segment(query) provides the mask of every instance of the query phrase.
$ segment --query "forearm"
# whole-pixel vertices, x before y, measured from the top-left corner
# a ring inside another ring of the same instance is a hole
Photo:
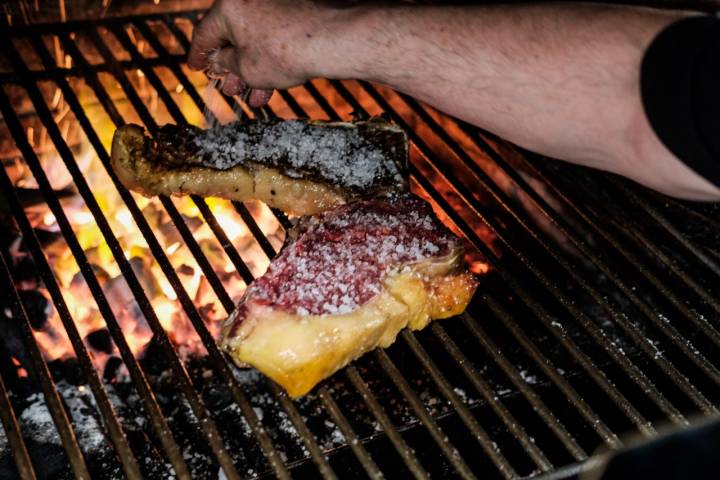
[[[336,58],[322,62],[318,75],[339,78],[362,78],[385,84],[414,96],[442,110],[508,139],[524,147],[555,157],[623,174],[666,192],[693,198],[712,198],[712,186],[701,184],[698,192],[678,190],[668,184],[679,174],[693,175],[666,151],[654,136],[644,115],[640,94],[639,70],[643,53],[656,34],[669,23],[685,14],[584,4],[506,6],[376,6],[344,16],[345,27],[333,41]],[[645,176],[640,169],[648,167],[645,156],[657,164]]]

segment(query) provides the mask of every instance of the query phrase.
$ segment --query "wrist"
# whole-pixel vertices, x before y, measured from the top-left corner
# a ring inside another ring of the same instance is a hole
[[[361,4],[343,8],[328,8],[325,13],[321,29],[318,36],[311,43],[310,53],[312,57],[309,61],[312,71],[312,76],[336,79],[354,79],[377,80],[380,68],[385,62],[384,57],[389,54],[388,22],[382,20],[387,11],[383,6]]]

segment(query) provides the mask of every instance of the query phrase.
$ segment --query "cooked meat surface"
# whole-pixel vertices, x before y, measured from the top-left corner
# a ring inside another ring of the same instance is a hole
[[[407,139],[403,131],[393,124],[376,119],[364,122],[324,122],[297,120],[281,120],[235,123],[207,130],[191,126],[164,125],[152,139],[137,125],[128,125],[118,129],[113,140],[112,159],[114,169],[122,183],[128,188],[146,195],[173,195],[194,194],[206,197],[214,196],[236,200],[258,199],[289,213],[301,215],[318,213],[354,199],[406,188]]]
[[[290,242],[271,264],[267,273],[248,287],[243,299],[224,327],[222,344],[238,363],[252,365],[286,388],[291,396],[303,395],[319,382],[364,353],[376,348],[390,346],[402,328],[423,329],[431,320],[454,316],[465,309],[476,287],[476,281],[463,264],[463,249],[459,241],[438,222],[428,204],[408,194],[396,194],[387,197],[355,202],[302,221],[289,235]]]

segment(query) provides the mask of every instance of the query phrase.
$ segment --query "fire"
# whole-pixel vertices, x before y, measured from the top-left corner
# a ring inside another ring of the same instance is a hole
[[[183,355],[204,352],[199,336],[186,317],[175,290],[155,259],[133,216],[108,176],[102,164],[88,144],[73,145],[75,157],[101,209],[165,331]],[[92,214],[79,194],[61,198],[63,210],[88,260],[133,353],[140,357],[153,335]],[[150,226],[180,281],[211,333],[216,337],[227,314],[191,252],[159,200],[133,194],[135,202]],[[90,349],[97,368],[101,371],[110,358],[119,355],[117,346],[99,347],[90,340],[95,333],[105,331],[106,325],[73,255],[61,235],[44,249],[78,332]],[[223,286],[233,300],[239,299],[247,286],[191,198],[172,198],[172,202],[178,210]],[[207,198],[208,207],[233,246],[254,275],[262,275],[270,261],[231,202]],[[41,286],[40,291],[48,301],[47,321],[35,328],[35,337],[48,361],[74,357],[74,351],[57,311],[52,306],[49,295]],[[38,145],[38,127],[26,129],[35,139],[35,148],[50,182],[59,192],[74,183],[50,141]],[[282,245],[284,231],[268,207],[256,202],[247,202],[246,207],[276,250]],[[59,233],[57,217],[44,205],[28,207],[26,214],[35,228]],[[114,129],[112,122],[99,120],[93,125],[108,149]],[[17,185],[32,189],[38,184],[27,170],[16,181]],[[203,124],[202,112],[182,107],[190,122]],[[180,87],[171,89],[178,97],[178,105],[187,105],[188,93]],[[156,109],[153,113],[160,124],[172,121],[164,110]],[[94,118],[102,118],[95,103],[84,106]],[[62,132],[66,129],[65,122],[76,122],[71,112],[60,119]],[[134,119],[129,105],[119,103],[127,118]],[[19,286],[38,291],[36,284]],[[64,111],[64,102],[61,97],[57,109]]]
[[[155,259],[133,216],[79,128],[59,89],[48,83],[51,106],[65,138],[80,138],[79,142],[70,146],[91,190],[164,329],[183,352],[203,352],[202,344],[179,302],[177,293]],[[79,195],[62,198],[63,210],[88,260],[133,353],[141,356],[153,335],[92,214]],[[203,272],[160,201],[131,194],[177,275],[211,333],[216,337],[227,314]],[[100,348],[87,339],[105,330],[106,325],[72,253],[59,235],[55,242],[45,248],[45,253],[52,266],[73,320],[81,336],[91,348],[96,366],[101,370],[110,358],[119,354],[116,345]],[[189,197],[171,199],[224,288],[235,302],[246,289],[246,284],[196,205]],[[269,264],[269,259],[231,202],[217,199],[206,199],[207,204],[225,234],[253,275],[261,275]],[[40,123],[25,120],[28,134],[53,187],[60,191],[74,183]],[[46,323],[35,330],[35,336],[48,360],[71,358],[74,352],[57,312],[51,308]],[[98,135],[108,150],[115,127],[85,84],[73,85]],[[466,215],[464,203],[423,160],[413,159],[420,170],[482,238],[491,238],[492,234],[471,214]],[[207,88],[208,82],[203,74],[189,71],[183,67],[183,71],[200,92],[215,116],[223,123],[235,118],[235,114],[220,97],[215,89]],[[193,103],[187,90],[168,72],[157,72],[190,124],[204,124],[204,116]],[[173,121],[141,70],[126,72],[159,125]],[[248,202],[246,206],[275,249],[280,250],[284,236],[284,230],[268,207],[258,202]],[[122,95],[120,87],[107,73],[100,73],[100,80],[112,94],[114,102],[126,120],[139,123],[138,115]],[[45,206],[28,207],[27,214],[36,228],[58,232],[57,217]],[[298,103],[314,118],[328,118],[303,87],[290,90]],[[291,118],[294,113],[278,94],[271,101],[272,110],[282,117]],[[354,85],[348,86],[371,114],[380,114],[380,109]],[[468,260],[475,274],[487,274],[488,264],[476,254],[470,254]],[[35,179],[26,171],[14,179],[19,187],[37,188]],[[335,90],[324,80],[316,84],[334,103]],[[349,105],[338,108],[340,115],[347,116],[352,112]],[[452,223],[436,208],[442,220],[452,228]],[[427,197],[419,186],[414,184],[413,191]],[[445,128],[455,134],[453,124],[443,123]],[[492,163],[483,158],[483,168]]]

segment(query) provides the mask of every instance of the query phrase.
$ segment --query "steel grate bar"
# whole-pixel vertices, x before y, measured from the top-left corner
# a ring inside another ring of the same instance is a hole
[[[681,266],[674,262],[655,245],[647,236],[637,229],[632,229],[622,228],[614,218],[610,220],[616,228],[634,238],[649,251],[666,265],[692,289],[696,293],[700,296],[705,303],[718,313],[720,313],[720,304],[716,298],[709,292],[698,284]],[[705,332],[719,347],[720,343],[715,342],[715,338],[720,336],[720,333],[703,318],[701,322],[695,324]]]
[[[294,405],[280,389],[272,382],[268,380],[275,395],[287,413],[300,435],[303,442],[308,449],[323,478],[336,478],[334,473],[322,451]],[[234,264],[238,269],[245,272],[244,277],[247,283],[252,282],[253,276],[215,219],[204,200],[195,197],[196,204]],[[207,330],[189,298],[180,285],[175,289],[181,302],[189,304],[185,308],[192,321],[193,317],[197,317],[193,324],[202,337],[207,337],[206,346],[211,355],[221,355],[217,346]],[[184,124],[184,117],[162,86],[153,71],[144,71],[150,81],[157,84],[156,89],[161,88],[165,95],[160,95],[170,112],[175,111],[177,116],[176,120]],[[134,105],[137,110],[144,110],[144,116],[151,117],[138,98]],[[130,53],[140,60],[139,53],[130,42],[125,45],[126,49],[132,49]],[[174,271],[170,268],[167,274],[174,276]],[[125,37],[124,31],[114,32]],[[105,57],[108,61],[112,62],[112,57]],[[128,80],[122,75],[125,84]],[[224,369],[229,367],[223,362]],[[132,88],[128,85],[128,91]],[[136,94],[131,96],[137,98]],[[169,278],[172,285],[173,280]],[[155,121],[151,121],[152,126]]]
[[[102,314],[110,333],[133,380],[137,386],[145,411],[148,412],[154,427],[178,476],[182,478],[190,478],[179,449],[173,438],[161,412],[147,383],[145,376],[134,358],[102,290],[86,257],[79,244],[72,240],[67,241],[79,264],[84,277],[97,302],[98,308]],[[44,279],[45,284],[52,296],[61,318],[70,315],[62,297],[56,297],[59,292],[56,281],[33,229],[22,212],[22,208],[14,195],[5,194],[14,211],[14,215],[23,233],[25,241],[29,244],[34,261]],[[55,203],[51,199],[48,203],[63,233],[68,239],[73,237],[63,213],[51,204]],[[0,178],[3,187],[12,188],[6,175],[2,174]],[[106,415],[115,415],[103,412],[103,417],[107,423]]]
[[[70,20],[60,23],[46,23],[18,24],[12,26],[12,34],[15,36],[26,36],[28,37],[72,31],[82,31],[111,26],[117,23],[127,23],[132,21],[137,16],[133,15],[121,15],[114,17],[109,17],[86,20]],[[174,12],[170,15],[175,18],[184,18],[191,21],[195,20],[205,10],[197,9],[192,9],[188,10]],[[149,21],[162,21],[168,18],[169,14],[165,13],[154,13],[150,12],[142,16]]]
[[[608,178],[608,183],[622,192],[634,203],[638,205],[642,208],[677,241],[717,276],[720,277],[720,265],[701,251],[703,250],[696,245],[676,228],[671,223],[667,218],[654,207],[644,201],[634,192],[617,180]]]
[[[615,283],[618,288],[652,321],[657,322],[657,316],[643,300],[629,288],[611,267],[590,249],[555,211],[498,155],[483,141],[476,134],[472,138],[478,148],[489,154],[494,161],[528,196],[536,207],[573,246],[577,249]],[[508,199],[497,184],[492,181],[446,131],[435,122],[421,105],[416,101],[403,94],[399,94],[400,98],[417,113],[423,120],[453,151],[477,177],[482,185],[494,196],[505,209],[513,214],[512,210],[509,206]],[[694,323],[706,333],[714,343],[720,346],[720,333],[711,328],[707,322],[691,311],[673,294],[661,286],[660,282],[649,277],[646,270],[640,269],[640,262],[632,262],[657,287],[664,290],[667,299],[673,303],[687,319]],[[525,220],[513,215],[536,240],[545,244],[546,240],[540,240],[542,234],[535,229],[531,229]],[[683,349],[690,358],[695,358],[695,349],[690,345]],[[543,245],[554,257],[562,258],[555,248]],[[674,341],[678,336],[676,331],[663,331]],[[712,376],[712,368],[707,362],[703,367]]]
[[[380,357],[380,364],[416,412],[424,425],[435,440],[445,455],[462,475],[471,472],[454,447],[451,451],[445,441],[448,437],[443,437],[441,429],[434,421],[420,401],[403,378],[396,377],[399,373],[390,359],[380,349],[374,352]],[[492,443],[472,415],[447,384],[442,384],[441,388],[443,392],[456,408],[463,421],[483,447],[503,475],[514,476],[514,470],[501,455],[493,449]],[[325,102],[326,107],[330,109],[325,111],[332,120],[340,120],[339,115]],[[306,113],[295,100],[291,101],[296,105],[296,113],[301,113],[300,117],[307,117]],[[442,382],[441,376],[436,368],[435,372],[430,372],[434,379]],[[291,97],[287,92],[282,98]],[[423,412],[417,412],[418,407]]]
[[[430,478],[429,474],[424,469],[417,458],[414,451],[409,447],[385,412],[383,408],[360,375],[355,366],[349,365],[344,371],[346,375],[355,388],[361,395],[364,401],[375,418],[378,422],[398,453],[401,457],[415,479],[420,480]]]
[[[630,367],[631,377],[642,383],[646,391],[658,392],[653,399],[671,418],[682,417],[677,411],[655,388],[639,369],[626,358],[623,352],[618,353],[617,349],[607,341],[604,334],[598,335],[599,329],[579,310],[570,302],[565,301],[563,305],[595,335],[602,343],[604,348],[625,367]],[[586,355],[582,353],[570,339],[563,335],[559,338],[583,367],[638,427],[642,431],[651,434],[647,429],[647,423],[637,411],[605,377],[604,373],[596,368]],[[530,299],[527,293],[510,274],[491,250],[486,247],[480,238],[472,242],[486,258],[493,258],[492,264],[500,273],[513,290],[517,291],[525,303],[534,311],[541,314],[540,318],[548,325],[553,325],[550,317],[538,303]],[[345,100],[349,102],[356,110],[368,114],[365,110],[354,98],[340,82],[330,81]],[[443,202],[439,202],[434,195],[435,201],[443,205],[443,209],[453,220],[458,225],[466,223],[461,219],[459,223],[458,218],[451,206]],[[414,171],[417,182],[427,191],[437,193],[434,186],[430,185],[426,178]],[[477,235],[468,225],[467,229],[463,228],[467,237],[472,238]],[[547,327],[555,333],[555,328]],[[480,212],[474,212],[480,218]],[[609,442],[612,437],[605,437]],[[438,172],[441,177],[443,172]]]
[[[671,291],[635,256],[628,251],[614,235],[602,228],[582,210],[586,209],[591,211],[596,218],[601,218],[586,202],[582,202],[577,198],[571,200],[566,192],[561,191],[557,185],[557,181],[551,177],[547,171],[535,163],[530,161],[527,155],[519,155],[523,162],[523,166],[532,172],[532,176],[542,180],[544,184],[550,188],[554,196],[562,200],[565,205],[577,213],[584,221],[588,225],[634,265],[643,276],[687,318],[695,322],[714,342],[719,333],[715,330],[708,330],[709,324],[688,309],[680,299]],[[461,122],[455,122],[464,133],[470,137],[477,146],[487,152],[501,169],[511,177],[516,184],[539,204],[544,215],[551,217],[555,223],[562,224],[567,231],[571,229],[566,220],[547,203],[518,173],[515,169],[482,139],[478,131]],[[720,304],[704,289],[699,287],[697,283],[678,267],[665,262],[671,269],[680,278],[720,314]],[[649,248],[653,248],[654,255],[657,248],[649,242],[642,242]],[[710,222],[713,220],[702,216],[702,221]],[[682,207],[680,202],[672,203]],[[694,211],[684,207],[689,213]],[[637,229],[627,229],[631,233]],[[585,244],[579,239],[580,244]]]
[[[714,228],[720,229],[720,222],[717,218],[708,216],[707,214],[698,211],[682,201],[674,198],[665,196],[662,194],[649,191],[646,192],[640,191],[638,193],[642,196],[646,197],[646,201],[657,204],[663,202],[683,211],[686,215],[691,216],[697,220],[708,223],[713,225]],[[652,199],[648,199],[647,197],[653,197]]]
[[[60,156],[74,180],[80,194],[93,215],[97,224],[138,303],[161,348],[163,348],[170,365],[180,382],[180,386],[189,402],[212,449],[226,474],[232,478],[239,478],[232,461],[224,446],[216,427],[210,418],[207,410],[193,387],[186,369],[179,360],[151,305],[122,250],[120,245],[90,189],[72,154],[64,140],[36,85],[31,83],[28,87],[28,93]],[[36,176],[45,176],[40,168]]]
[[[699,328],[714,343],[720,347],[720,333],[703,317],[692,311],[683,303],[674,297],[662,283],[651,273],[641,266],[641,262],[633,255],[628,252],[620,245],[616,237],[606,230],[599,227],[573,202],[566,197],[539,168],[526,161],[526,165],[533,169],[533,173],[550,185],[556,195],[564,199],[565,203],[572,207],[577,213],[631,262],[638,267],[641,272],[670,302]],[[586,204],[585,209],[597,218],[605,218],[620,232],[627,237],[632,237],[666,265],[673,274],[677,276],[696,293],[701,297],[703,301],[715,311],[720,313],[720,304],[707,290],[702,287],[685,272],[682,267],[667,257],[657,246],[654,242],[637,229],[627,226],[623,227],[617,220],[608,215],[601,215],[592,207]]]
[[[134,358],[110,307],[89,263],[73,232],[56,195],[52,193],[46,197],[49,206],[77,262],[105,320],[108,328],[134,381],[138,387],[145,409],[150,415],[154,426],[179,476],[187,471],[181,454],[171,435],[153,395],[150,390],[145,377]],[[24,216],[17,218],[20,225],[25,227],[26,238],[34,245],[33,257],[38,265],[42,265],[46,261],[38,241]],[[28,144],[28,151],[25,157],[37,180],[45,192],[53,191]],[[9,178],[4,175],[5,179],[9,182]]]
[[[284,91],[280,91],[280,93],[283,97],[289,104],[294,106],[294,110],[298,115],[300,117],[305,117],[306,115],[304,111],[294,99],[290,94]],[[274,115],[271,110],[269,106],[265,110],[269,111],[270,115]]]
[[[660,366],[666,373],[705,414],[717,414],[718,410],[665,356],[658,352],[648,338],[641,335],[627,319],[612,307],[602,294],[580,277],[575,269],[559,256],[554,254],[547,244],[539,239],[525,223],[521,221],[513,210],[505,206],[507,210],[541,246],[547,250],[553,257],[594,300],[605,309],[646,354],[652,360]],[[484,223],[510,251],[515,257],[519,258],[538,279],[559,299],[569,300],[549,278],[525,255],[507,240],[494,223],[486,216],[480,213],[482,208],[470,193],[454,175],[439,168],[438,163],[424,141],[416,135],[411,134],[414,143],[418,145],[436,173],[445,179]],[[686,339],[670,325],[660,319],[642,302],[637,305],[654,324],[669,337],[671,341],[687,355],[689,359],[716,381],[720,383],[720,372]],[[370,84],[360,82],[366,92],[370,94],[376,102],[407,130],[412,131],[404,120]],[[503,203],[501,198],[496,197],[499,203]]]
[[[488,337],[483,336],[482,344],[486,351],[503,370],[508,377],[528,401],[534,410],[543,420],[561,441],[567,450],[578,462],[587,459],[587,454],[542,400],[527,384],[521,377],[514,366],[508,361],[497,346]],[[453,357],[468,379],[479,392],[486,391],[491,391],[487,384],[478,373],[467,358],[448,334],[440,323],[434,322],[431,327],[436,336],[440,339],[444,347]],[[492,394],[491,398],[496,397]]]
[[[511,478],[517,475],[499,448],[495,447],[485,430],[481,427],[467,406],[463,403],[426,352],[412,332],[406,329],[401,334],[405,341],[427,371],[442,393],[451,404],[475,438],[501,472]],[[487,390],[481,392],[498,416],[513,434],[521,445],[525,448],[529,456],[542,471],[548,471],[552,469],[552,465],[540,449],[532,443],[522,427],[520,427],[510,413],[491,395],[486,396]]]
[[[5,435],[13,453],[13,457],[20,479],[25,480],[34,480],[37,478],[23,438],[11,403],[2,376],[0,376],[0,421],[3,427]],[[5,273],[9,273],[7,267],[4,256],[0,256],[2,267]]]
[[[196,321],[192,325],[198,330],[198,322],[203,325],[199,332],[203,341],[222,377],[231,390],[232,394],[249,424],[271,466],[278,477],[287,478],[288,474],[279,455],[272,445],[271,441],[264,430],[255,412],[242,391],[211,336],[202,322],[190,313],[189,318]],[[129,192],[120,184],[112,170],[107,152],[101,145],[96,146],[99,157],[134,218],[144,237],[151,247],[155,257],[161,264],[163,271],[173,284],[172,276],[176,281],[173,286],[181,299],[183,292],[187,296],[178,279],[156,240],[152,234],[149,226],[142,215]],[[120,125],[124,123],[121,116],[113,117],[111,112],[117,112],[114,106],[96,77],[90,76],[88,81],[108,113],[116,124]],[[77,49],[71,49],[71,55],[75,53],[79,56],[74,57],[75,61],[85,62]],[[140,296],[145,296],[141,291]]]
[[[43,81],[56,81],[73,77],[81,78],[84,74],[82,69],[73,66],[69,68],[59,67],[53,64],[50,68],[46,68],[40,71],[36,70],[29,70],[25,73],[11,72],[0,72],[0,84],[16,84],[28,81],[38,82]],[[169,54],[169,58],[148,58],[147,60],[149,65],[158,67],[167,66],[169,60],[178,63],[186,61],[184,56]],[[105,73],[110,71],[110,67],[104,63],[91,65],[91,69],[97,73]],[[118,61],[123,68],[132,68],[134,62],[125,60]],[[30,36],[31,41],[38,37]]]
[[[497,237],[530,271],[568,309],[573,309],[573,313],[576,318],[584,314],[577,309],[566,295],[560,291],[556,283],[551,281],[543,271],[539,269],[521,252],[510,243],[487,217],[481,213],[480,207],[466,188],[460,185],[454,176],[440,169],[435,161],[428,161],[427,156],[432,154],[425,144],[423,140],[415,135],[411,135],[416,144],[422,146],[423,156],[436,173],[441,177],[465,200],[466,204],[473,212]],[[690,399],[705,413],[714,414],[717,410],[706,397],[679,372],[675,366],[655,349],[653,344],[637,332],[636,328],[623,316],[616,312],[597,291],[593,297],[613,318],[648,356],[652,360],[660,366],[663,370]],[[366,91],[402,125],[407,126],[403,120],[372,87],[367,86]],[[713,367],[704,359],[692,354],[693,350],[681,342],[680,347],[684,347],[690,351],[690,358],[697,364],[703,365],[707,370],[712,371]],[[577,274],[571,266],[565,265],[567,271],[578,281]],[[588,284],[581,280],[580,285],[587,290]],[[629,408],[625,403],[619,403],[620,408]],[[653,317],[659,323],[664,323]],[[639,426],[645,424],[642,420]],[[640,419],[639,413],[635,416]],[[663,328],[669,328],[666,324]]]
[[[22,206],[16,196],[10,179],[4,169],[0,174],[0,182],[7,204],[11,206],[16,221],[21,227],[25,241],[33,244],[33,256],[36,265],[39,269],[43,282],[49,293],[81,367],[84,377],[88,382],[103,419],[104,424],[113,443],[126,476],[132,479],[138,479],[142,478],[136,458],[129,445],[127,439],[100,379],[96,369],[79,333],[49,264],[42,253],[40,245],[33,230],[24,214]],[[29,156],[30,145],[22,145],[25,155]],[[8,285],[14,288],[14,282],[10,281]]]
[[[89,472],[68,415],[64,407],[46,363],[35,340],[22,302],[15,289],[7,288],[10,308],[14,317],[20,320],[18,324],[22,334],[25,346],[31,358],[32,373],[36,376],[39,381],[46,405],[61,440],[72,470],[76,477],[83,480],[90,479]],[[12,118],[5,117],[6,113],[5,106],[9,107],[4,92],[0,91],[0,110],[8,123],[8,127],[12,127]],[[7,263],[2,255],[3,271],[9,277],[6,281],[13,283],[7,268]]]
[[[475,232],[461,220],[444,199],[425,178],[416,174],[414,177],[420,186],[430,195],[432,199],[442,207],[456,226],[460,228],[468,239],[483,253],[490,264],[502,276],[505,281],[536,314],[544,323],[551,333],[555,335],[561,343],[590,376],[600,385],[611,398],[616,390],[614,386],[607,381],[603,372],[596,368],[587,356],[579,350],[573,341],[562,332],[558,332],[552,325],[554,321],[540,305],[534,300],[530,296],[502,266],[498,259],[493,257],[492,252],[483,245],[482,240],[474,238]],[[604,423],[589,407],[584,415],[592,427],[607,444],[611,446],[619,445],[616,435],[608,429]],[[572,403],[577,406],[584,403],[575,391],[567,388],[564,392]],[[640,424],[639,429],[649,435],[652,431],[647,431],[648,423]],[[621,408],[634,409],[628,400],[624,403],[620,402]],[[640,419],[635,419],[636,425]]]
[[[173,437],[150,388],[146,376],[134,357],[102,289],[81,247],[77,241],[68,222],[62,222],[60,227],[65,229],[67,240],[73,254],[77,260],[86,281],[125,364],[128,368],[130,374],[143,402],[144,409],[148,414],[174,469],[180,478],[189,478],[189,473],[179,448]],[[101,160],[106,152],[90,123],[76,96],[64,78],[59,84],[64,97],[96,152]],[[34,46],[44,62],[52,62],[49,53],[41,42],[34,42]],[[35,250],[36,263],[41,265],[45,262],[45,258],[38,243],[33,235],[26,234],[26,238],[32,238],[37,246]],[[64,212],[55,213],[56,218],[65,218]],[[25,228],[32,232],[29,223]],[[22,220],[18,220],[21,225],[26,224]]]
[[[680,311],[694,322],[716,345],[720,346],[720,333],[704,318],[691,311],[685,304],[674,296],[661,281],[645,268],[639,259],[620,245],[621,241],[607,229],[603,229],[597,225],[595,221],[588,217],[588,213],[596,218],[604,218],[612,224],[618,232],[627,237],[633,237],[640,244],[663,262],[673,274],[678,277],[700,297],[709,306],[718,313],[720,313],[720,303],[705,289],[698,284],[683,268],[672,261],[659,249],[655,243],[637,229],[622,227],[617,220],[606,215],[602,215],[591,206],[587,205],[581,208],[558,189],[549,176],[527,160],[525,164],[533,168],[533,174],[540,178],[552,188],[554,194],[560,198],[577,213],[587,223],[627,259],[631,263],[635,265],[654,287]]]
[[[208,206],[204,200],[196,196],[192,196],[193,200],[199,209],[206,222],[210,227],[221,246],[233,265],[238,271],[246,284],[250,284],[254,278],[254,276],[247,266],[237,250],[233,245],[231,241],[227,236]]]
[[[274,258],[277,252],[269,240],[264,234],[255,220],[245,205],[241,202],[233,201],[232,203],[235,209],[240,214],[241,218],[252,234],[254,238],[258,243],[265,254],[270,259]]]
[[[488,294],[482,298],[495,314],[504,321],[505,325],[543,371],[566,396],[579,412],[590,423],[594,425],[598,422],[596,430],[612,448],[617,448],[621,446],[621,442],[570,384],[559,375],[556,368],[525,335],[511,318]],[[463,316],[464,322],[481,344],[485,343],[487,336],[474,319],[468,316]],[[652,426],[648,424],[646,434],[656,433]]]
[[[339,428],[344,438],[370,478],[375,479],[381,479],[385,478],[374,461],[361,442],[350,423],[341,410],[339,406],[332,397],[326,386],[321,386],[318,390],[318,395],[334,422]]]
[[[384,350],[378,349],[373,352],[388,376],[405,398],[421,422],[433,438],[445,456],[451,463],[459,476],[465,479],[475,479],[474,475],[457,450],[452,444],[441,428],[428,412],[416,394]],[[510,470],[501,469],[501,473],[505,476],[509,478],[516,475],[512,467],[508,465]]]
[[[513,469],[501,453],[493,446],[492,442],[464,404],[460,400],[427,354],[417,341],[412,332],[405,330],[401,334],[445,396],[451,403],[460,416],[466,426],[477,440],[501,473],[512,476],[516,475]],[[543,471],[549,470],[552,466],[539,449],[525,436],[517,437],[520,442],[527,450],[530,456]],[[319,93],[312,83],[308,83],[304,87],[332,121],[342,120],[340,116]],[[519,429],[512,427],[517,424],[510,417],[509,412],[496,409],[496,413],[500,412],[500,417],[516,436],[521,433]],[[296,102],[298,113],[305,113]],[[490,395],[490,400],[494,408],[498,407]]]
[[[626,237],[633,237],[662,261],[673,273],[679,277],[715,311],[720,313],[720,304],[713,294],[702,287],[687,274],[683,269],[664,254],[657,244],[638,230],[628,225],[621,225],[615,218],[613,222],[618,230],[622,232]],[[678,237],[683,235],[673,227],[670,227],[676,232],[669,234],[690,251],[693,255],[698,256],[691,250],[695,249],[699,252],[700,248],[692,244],[686,245]],[[704,263],[712,272],[716,271],[712,266],[715,262],[701,252],[700,255],[706,258],[712,264],[709,265],[699,257],[701,263]],[[709,327],[715,334],[719,333],[711,326],[704,327],[702,322],[697,325],[704,329]],[[661,221],[656,220],[662,226],[668,220],[661,216]],[[626,193],[630,190],[624,189]],[[656,211],[657,216],[661,214]],[[594,215],[599,215],[593,211]],[[591,210],[591,207],[586,207]]]
[[[160,201],[180,234],[183,240],[211,286],[218,299],[226,311],[231,311],[234,307],[234,303],[217,274],[191,232],[184,219],[169,197],[162,196]]]

